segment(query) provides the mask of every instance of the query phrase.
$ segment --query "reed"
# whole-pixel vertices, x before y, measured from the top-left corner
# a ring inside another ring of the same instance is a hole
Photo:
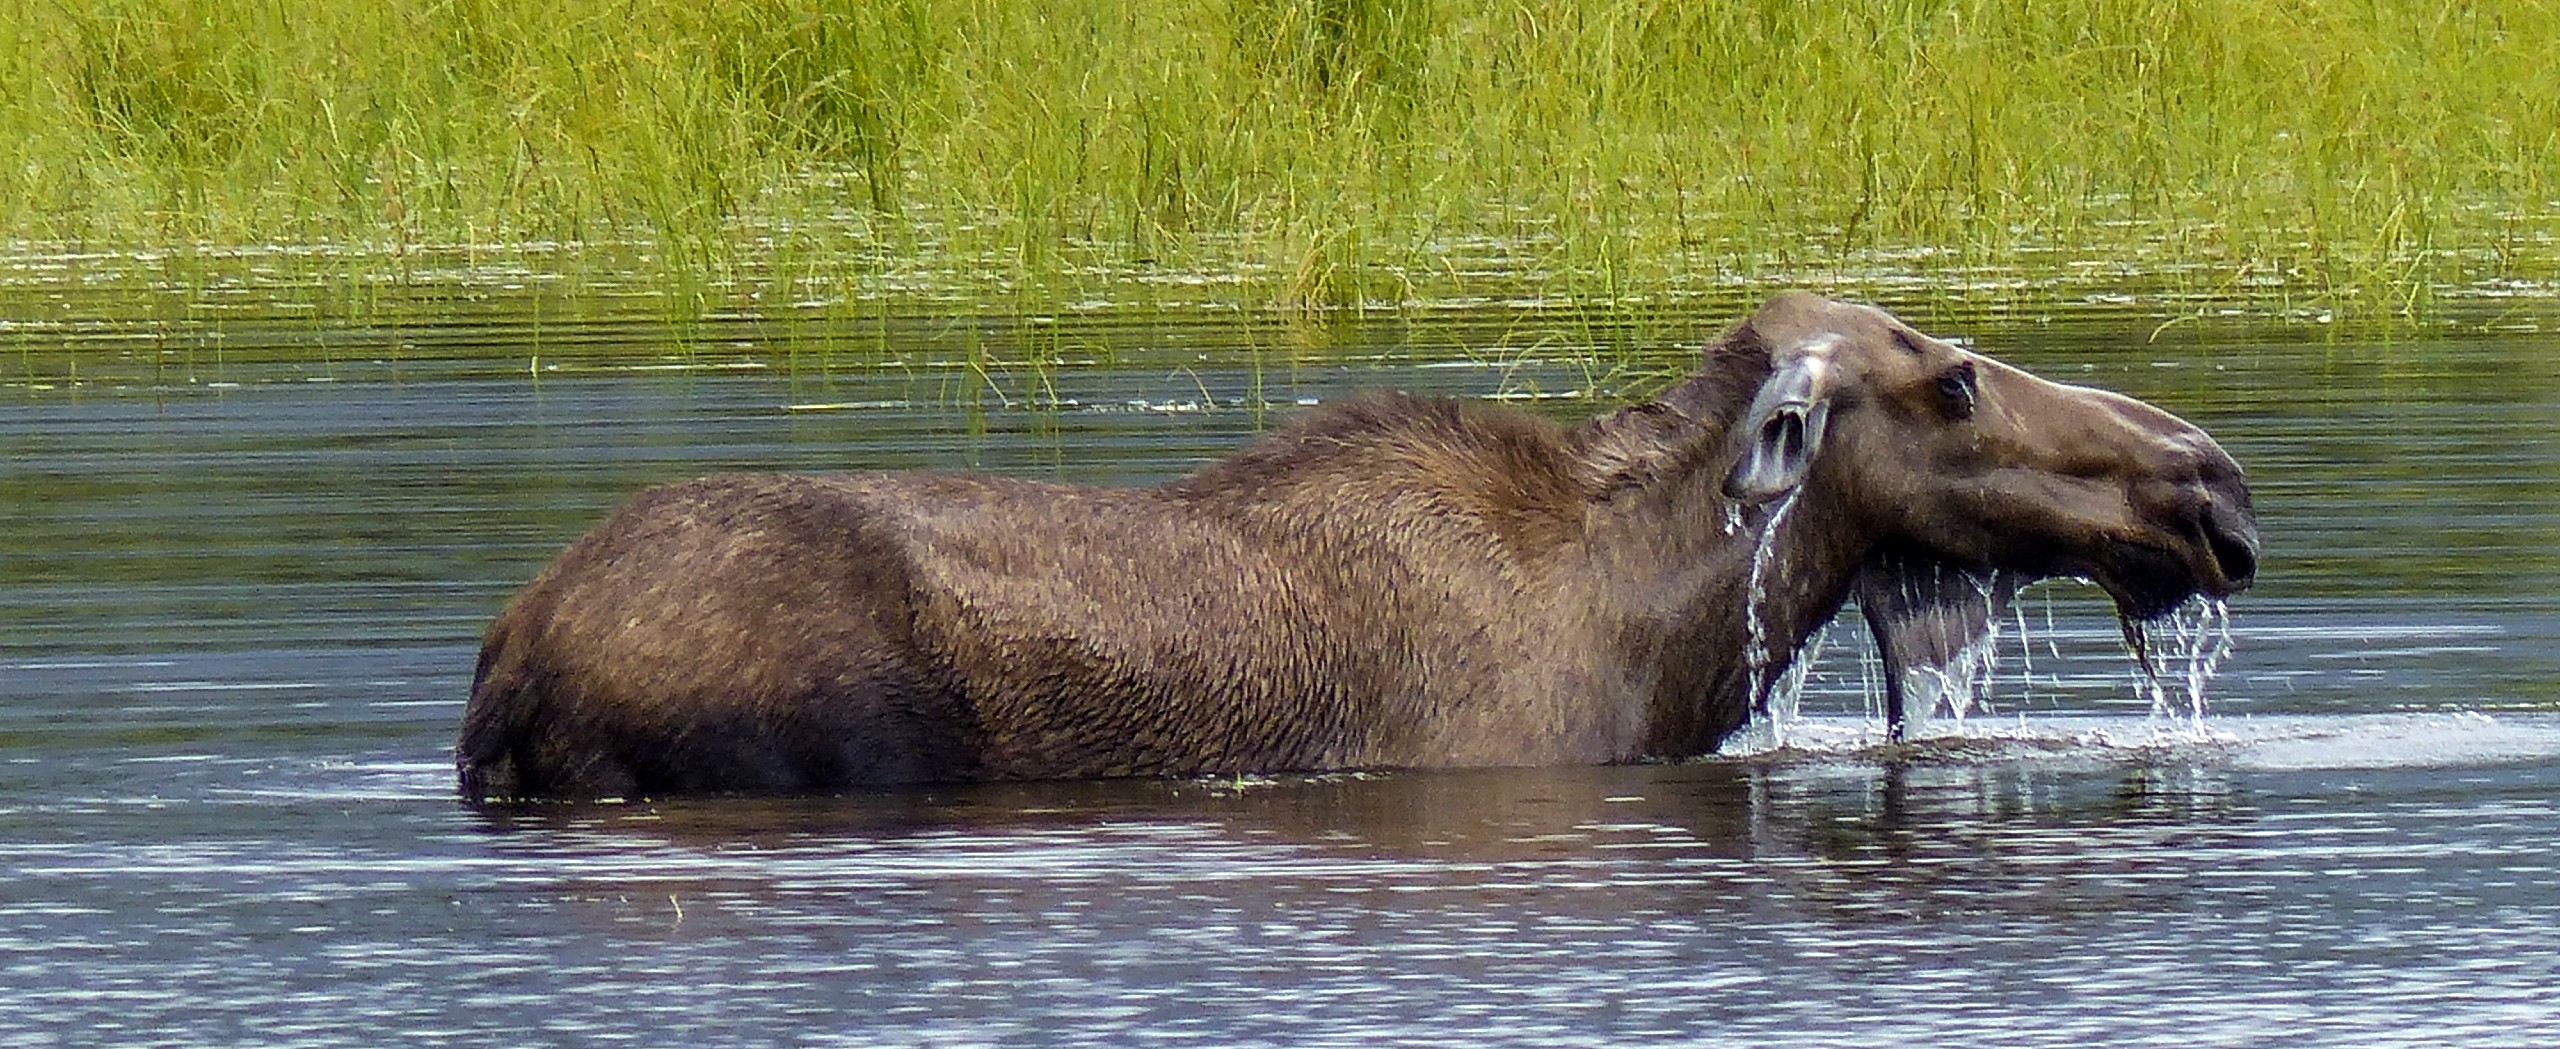
[[[1518,296],[1610,302],[1664,301],[1761,283],[1943,281],[2021,304],[2137,286],[2165,298],[2312,314],[2423,315],[2447,291],[2559,277],[2560,97],[2547,89],[2547,56],[2560,52],[2560,7],[2531,0],[2450,5],[2339,0],[1921,0],[1840,4],[1391,0],[865,0],[297,0],[0,0],[0,233],[20,252],[331,245],[366,275],[399,274],[422,252],[638,253],[693,303],[856,303],[919,293],[991,310],[1204,301],[1323,308]]]

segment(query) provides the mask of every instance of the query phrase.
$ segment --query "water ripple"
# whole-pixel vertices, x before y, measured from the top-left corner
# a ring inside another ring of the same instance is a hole
[[[1266,356],[1267,331],[1196,348],[1197,328],[1121,332],[1118,358],[1070,322],[1037,349],[991,329],[976,366],[945,339],[888,349],[875,370],[670,360],[646,325],[554,331],[541,377],[510,343],[471,368],[342,361],[323,383],[279,382],[273,365],[159,360],[155,379],[24,392],[2,416],[0,607],[0,1045],[651,1043],[921,1045],[1884,1045],[2555,1045],[2560,909],[2560,538],[2552,360],[2542,342],[2183,346],[2037,327],[1984,335],[2003,356],[2161,401],[2209,425],[2253,472],[2269,551],[2259,587],[2232,604],[2233,649],[2210,685],[2208,717],[2157,719],[2101,598],[2055,584],[2022,594],[1979,704],[1887,746],[1855,632],[1826,644],[1785,747],[1674,766],[991,787],[810,799],[473,811],[453,800],[449,747],[481,625],[559,545],[638,485],[725,468],[985,468],[1072,481],[1150,482],[1219,454],[1280,413],[1366,384],[1550,402],[1620,382],[1571,357],[1491,349],[1456,367],[1398,368],[1412,345],[1385,337],[1359,368]],[[1502,347],[1511,316],[1405,329],[1470,347]],[[522,339],[498,316],[433,337]]]

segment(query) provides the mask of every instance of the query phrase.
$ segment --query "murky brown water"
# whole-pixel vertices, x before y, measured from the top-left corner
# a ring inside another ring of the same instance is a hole
[[[2203,729],[2151,719],[2100,598],[2068,585],[2029,592],[1988,705],[1896,761],[1879,759],[1851,633],[1833,642],[1786,752],[1667,767],[997,787],[816,801],[710,802],[487,815],[455,803],[447,754],[479,630],[509,591],[605,509],[642,484],[727,468],[975,467],[1082,481],[1143,482],[1178,474],[1297,405],[1372,383],[1460,394],[1555,394],[1624,380],[1568,361],[1573,346],[1417,356],[1409,326],[1334,329],[1332,353],[1374,338],[1369,362],[1249,365],[1201,321],[1123,332],[1137,349],[1109,359],[1056,345],[1040,371],[919,357],[882,369],[782,365],[751,371],[755,346],[671,353],[665,332],[619,322],[544,336],[583,349],[566,370],[495,351],[460,365],[354,354],[320,369],[235,359],[76,385],[32,349],[0,416],[0,1045],[413,1044],[1317,1045],[1490,1044],[2548,1045],[2560,1032],[2560,423],[2560,341],[2513,334],[2375,345],[2276,340],[2144,343],[2152,323],[2098,319],[1979,334],[1983,347],[2033,368],[2150,397],[2212,428],[2253,472],[2268,546],[2261,586],[2234,603],[2234,638]],[[985,332],[994,361],[1034,359],[1032,325]]]

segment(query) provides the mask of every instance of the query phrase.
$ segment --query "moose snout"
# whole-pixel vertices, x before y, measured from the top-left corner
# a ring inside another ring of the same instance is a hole
[[[2210,596],[2223,597],[2247,589],[2255,579],[2260,549],[2260,537],[2244,469],[2210,436],[2182,420],[2167,417],[2177,431],[2168,442],[2176,451],[2173,463],[2162,474],[2169,500],[2169,518],[2162,523],[2184,530],[2197,589]]]
[[[2192,597],[2225,598],[2251,587],[2257,573],[2260,538],[2249,490],[2238,466],[2214,447],[2199,440],[2186,460],[2157,469],[2148,480],[2136,482],[2130,490],[2134,524],[2122,538],[2102,546],[2092,576],[2109,589],[2123,613],[2141,620],[2165,614]]]

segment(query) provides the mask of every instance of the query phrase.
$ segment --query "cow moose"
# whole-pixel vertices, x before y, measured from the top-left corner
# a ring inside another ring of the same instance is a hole
[[[1858,595],[1890,667],[1938,659],[1986,626],[1982,588],[2066,575],[2092,580],[2133,620],[2250,585],[2259,545],[2243,470],[2202,430],[2132,397],[2050,382],[1918,331],[1881,309],[1786,292],[1705,346],[1696,371],[1655,398],[1567,427],[1504,405],[1379,393],[1312,409],[1225,459],[1158,487],[1086,487],[972,474],[723,475],[645,490],[566,550],[507,604],[485,635],[457,747],[460,792],[472,800],[834,791],[927,782],[1606,763],[1702,756],[1744,724],[1799,645]]]

